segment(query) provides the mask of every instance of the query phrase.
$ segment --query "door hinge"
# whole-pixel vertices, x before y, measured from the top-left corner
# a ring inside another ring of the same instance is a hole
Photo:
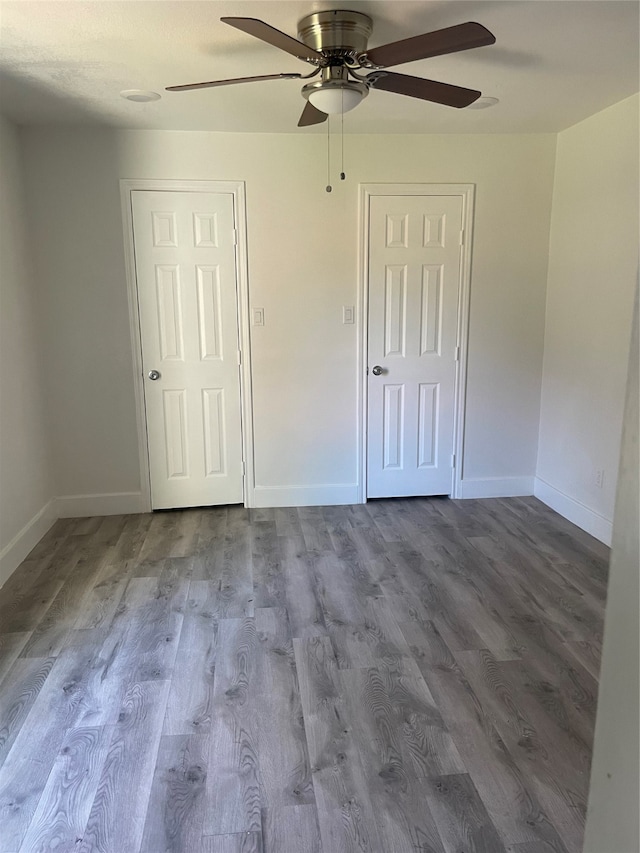
[[[233,229],[232,233],[233,245],[236,246],[238,245],[238,233],[236,229]]]
[[[465,239],[465,231],[463,230],[461,230],[460,234],[459,243],[460,245],[464,245]]]
[[[240,350],[238,350],[237,353],[237,361],[238,365],[241,365],[242,363],[242,354]]]
[[[452,454],[451,459],[451,467],[454,468],[456,467],[456,455],[454,454]]]
[[[460,346],[456,346],[455,349],[455,357],[454,359],[457,363],[460,359]]]
[[[246,473],[246,464],[244,460],[242,462],[242,474],[243,478],[245,477]]]

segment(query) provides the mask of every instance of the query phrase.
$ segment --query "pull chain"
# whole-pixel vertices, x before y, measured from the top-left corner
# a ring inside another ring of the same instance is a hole
[[[341,166],[340,179],[345,180],[346,176],[344,170],[344,91],[345,90],[341,89],[342,106],[341,121]]]
[[[331,117],[327,116],[327,181],[326,192],[328,193],[332,192],[331,180],[330,176],[331,172],[330,167],[330,118]]]

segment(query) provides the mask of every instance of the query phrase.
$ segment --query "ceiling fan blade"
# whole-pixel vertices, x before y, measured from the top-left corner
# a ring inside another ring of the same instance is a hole
[[[488,45],[495,43],[496,39],[492,33],[479,23],[473,22],[469,22],[427,33],[384,45],[378,47],[366,52],[367,59],[375,65],[385,67]]]
[[[411,76],[383,71],[377,71],[367,75],[366,79],[373,88],[400,94],[458,108],[465,107],[477,100],[481,95],[480,91]]]
[[[166,91],[183,91],[222,86],[242,83],[276,79],[299,79],[303,75],[296,73],[282,73],[278,74],[244,77],[189,84],[166,87]]]
[[[321,54],[303,43],[272,27],[259,19],[239,17],[221,17],[221,21],[266,42],[303,60],[320,61],[324,59]]]
[[[328,115],[315,108],[308,100],[299,119],[298,126],[301,127],[310,126],[324,122],[328,117]]]

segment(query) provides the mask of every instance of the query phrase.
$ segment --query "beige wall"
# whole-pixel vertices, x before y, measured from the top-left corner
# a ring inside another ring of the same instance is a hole
[[[536,493],[568,517],[605,539],[610,537],[615,495],[634,288],[638,271],[638,96],[634,96],[559,134],[558,138],[550,240],[542,400]],[[605,471],[602,489],[596,485],[595,475],[598,469]]]
[[[43,386],[45,379],[40,358],[40,338],[37,319],[37,305],[33,288],[33,274],[30,262],[34,242],[27,226],[24,203],[22,162],[17,128],[0,116],[0,585],[50,525],[52,510],[49,503],[53,494],[49,463],[50,452],[45,421]]]
[[[617,493],[600,684],[584,849],[585,853],[601,853],[605,851],[638,851],[640,847],[638,804],[640,800],[640,743],[639,678],[640,674],[639,621],[640,500],[639,409],[640,363],[638,301],[636,297],[634,336],[631,349],[618,488]]]
[[[555,136],[347,136],[346,141],[346,183],[334,182],[334,193],[326,194],[326,138],[316,134],[252,135],[179,132],[29,129],[25,134],[29,200],[37,247],[36,258],[42,298],[49,316],[47,350],[53,374],[49,390],[59,494],[68,495],[129,492],[139,488],[134,404],[118,184],[119,178],[171,178],[246,181],[248,213],[249,288],[252,305],[265,308],[265,327],[252,330],[256,483],[267,489],[295,485],[352,484],[357,479],[356,327],[341,325],[342,306],[357,301],[358,182],[452,182],[476,184],[475,236],[473,249],[469,360],[464,478],[479,481],[531,479],[535,472],[549,228]]]

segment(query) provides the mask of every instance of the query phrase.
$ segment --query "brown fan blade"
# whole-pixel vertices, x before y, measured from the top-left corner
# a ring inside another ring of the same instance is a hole
[[[366,58],[375,65],[385,67],[488,45],[495,43],[496,39],[494,35],[482,25],[475,22],[468,22],[462,24],[420,35],[384,45],[366,52]]]
[[[367,75],[367,80],[373,88],[380,89],[458,108],[466,107],[481,96],[482,92],[453,85],[411,76],[383,71],[377,71]]]
[[[308,100],[299,119],[298,126],[301,127],[310,126],[324,122],[328,118],[327,114],[320,111],[311,104]]]
[[[281,73],[272,75],[252,76],[239,78],[225,79],[221,80],[181,85],[166,87],[166,91],[183,91],[222,86],[230,85],[238,83],[242,83],[276,79],[299,79],[303,75],[296,73]]]
[[[259,19],[239,17],[221,17],[221,21],[274,46],[303,60],[320,61],[324,59],[322,55],[310,47],[267,24]]]

